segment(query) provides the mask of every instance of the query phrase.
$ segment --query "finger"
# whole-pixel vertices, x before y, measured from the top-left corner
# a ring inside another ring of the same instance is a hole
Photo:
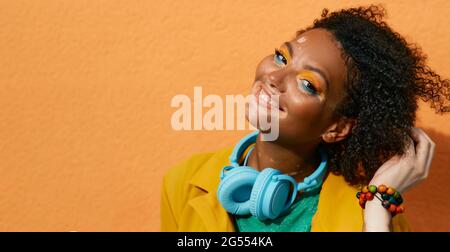
[[[413,138],[417,143],[416,148],[416,154],[423,153],[428,153],[428,149],[431,147],[431,143],[428,136],[426,136],[425,132],[419,128],[413,128],[411,132],[411,134]]]
[[[428,175],[432,159],[434,155],[434,151],[435,145],[433,141],[431,139],[422,129],[418,128],[413,128],[413,132],[414,136],[418,141],[416,148],[417,163],[421,169],[420,168],[419,174],[420,174],[422,178],[426,178]]]
[[[428,142],[432,144],[436,144],[434,142],[423,129],[419,128],[416,128],[416,130],[420,132],[421,135],[427,139],[427,143]]]
[[[433,153],[434,155],[435,145],[434,141],[430,138],[426,132],[419,128],[414,128],[418,134],[421,139],[420,141],[422,141],[422,139],[425,139],[426,144],[429,150],[429,154]]]
[[[419,142],[419,134],[420,136],[419,129],[414,127],[411,130],[410,135],[412,139],[415,143]]]
[[[405,155],[410,156],[415,155],[415,147],[413,139],[410,137],[408,137],[408,138],[405,149]]]
[[[427,178],[429,174],[429,169],[430,171],[432,161],[434,157],[435,150],[435,146],[433,143],[429,151],[428,156],[426,163],[425,170],[424,178]]]
[[[421,132],[425,138],[426,138],[430,145],[428,152],[425,168],[424,174],[424,178],[428,177],[429,172],[434,155],[435,151],[435,144],[433,140],[421,129],[420,130]]]

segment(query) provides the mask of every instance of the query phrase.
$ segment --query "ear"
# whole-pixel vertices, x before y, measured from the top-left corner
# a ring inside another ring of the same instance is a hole
[[[343,117],[344,118],[340,118],[337,122],[335,122],[322,134],[322,138],[325,142],[329,143],[333,143],[338,142],[345,139],[351,132],[352,129],[356,123],[356,119],[352,119]]]

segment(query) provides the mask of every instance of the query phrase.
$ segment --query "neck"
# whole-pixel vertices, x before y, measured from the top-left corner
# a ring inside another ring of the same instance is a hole
[[[285,174],[289,174],[298,181],[302,181],[306,177],[313,173],[316,170],[320,163],[320,156],[317,150],[319,143],[302,144],[301,146],[284,145],[278,142],[262,141],[261,139],[261,135],[259,135],[253,150],[250,155],[248,161],[248,165],[259,171],[269,167],[276,169]]]

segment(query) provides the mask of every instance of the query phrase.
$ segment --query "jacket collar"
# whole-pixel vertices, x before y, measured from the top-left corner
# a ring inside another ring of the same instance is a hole
[[[362,231],[363,221],[363,212],[359,206],[356,197],[357,188],[353,187],[346,183],[343,177],[330,173],[324,180],[320,194],[317,212],[314,216],[312,222],[312,231],[353,231],[358,232]],[[217,189],[220,182],[220,173],[223,167],[229,164],[229,157],[233,148],[226,148],[215,153],[203,164],[190,181],[190,184],[198,188],[204,192],[203,194],[190,200],[189,204],[199,215],[203,220],[206,230],[211,231],[234,231],[234,225],[232,216],[227,213],[220,204],[217,198]]]
[[[223,167],[229,164],[229,157],[232,151],[232,148],[226,148],[214,153],[202,166],[195,174],[191,179],[189,183],[194,186],[195,186],[204,191],[210,193],[216,193],[218,186],[220,182],[220,173]]]
[[[226,231],[230,232],[234,231],[233,219],[220,204],[219,200],[217,198],[217,191],[220,180],[220,173],[223,167],[229,164],[228,158],[232,152],[232,148],[226,148],[215,153],[204,163],[191,179],[189,183],[194,186],[203,191],[201,195],[191,199],[188,203],[198,214],[203,221],[206,230],[210,232],[215,231]]]

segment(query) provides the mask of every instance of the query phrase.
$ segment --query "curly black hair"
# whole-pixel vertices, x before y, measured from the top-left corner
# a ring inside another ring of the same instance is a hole
[[[418,98],[430,103],[437,113],[450,112],[450,106],[446,105],[446,101],[450,100],[450,87],[448,79],[443,79],[426,65],[426,57],[418,46],[407,42],[401,35],[394,31],[382,20],[385,15],[385,9],[380,5],[371,5],[367,7],[349,8],[330,13],[324,8],[320,19],[315,19],[312,26],[296,32],[297,36],[310,29],[323,28],[331,33],[341,48],[347,67],[346,96],[335,111],[336,118],[350,118],[356,121],[351,133],[345,140],[333,144],[323,143],[329,154],[331,171],[344,176],[345,180],[351,184],[358,185],[368,183],[378,168],[392,156],[404,154],[407,141],[415,121]]]

